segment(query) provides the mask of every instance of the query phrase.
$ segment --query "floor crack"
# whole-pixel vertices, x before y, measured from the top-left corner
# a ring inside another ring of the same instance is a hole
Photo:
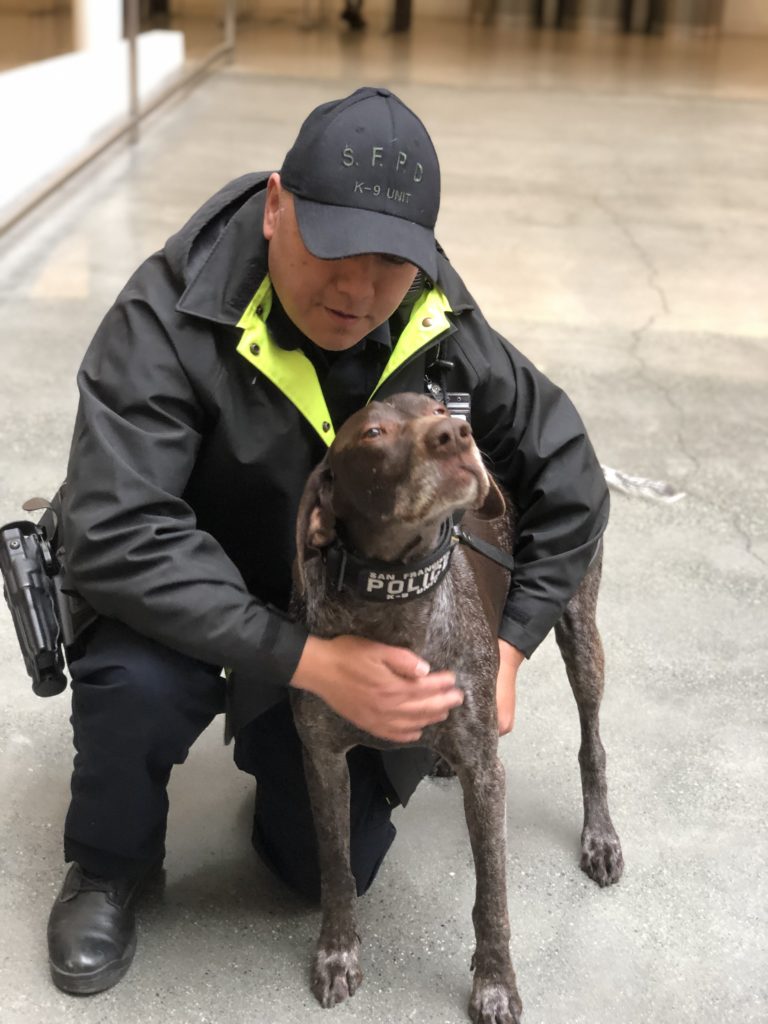
[[[740,513],[735,512],[732,517],[732,523],[738,535],[744,539],[747,554],[764,566],[768,565],[768,561],[753,550],[754,539],[749,529],[743,523]]]
[[[638,365],[637,376],[644,380],[661,393],[676,415],[678,426],[673,436],[679,449],[683,455],[691,464],[693,474],[697,473],[701,467],[700,459],[688,446],[687,440],[682,429],[682,424],[685,419],[685,411],[675,396],[673,386],[665,384],[654,376],[649,369],[641,350],[641,346],[647,333],[654,327],[658,315],[653,314],[638,328],[633,329],[630,333],[633,340],[628,352]]]
[[[657,295],[662,311],[668,315],[671,311],[669,302],[665,291],[659,281],[659,274],[650,256],[634,235],[630,228],[612,208],[600,197],[593,194],[592,199],[595,204],[611,221],[627,240],[646,270],[648,287]]]

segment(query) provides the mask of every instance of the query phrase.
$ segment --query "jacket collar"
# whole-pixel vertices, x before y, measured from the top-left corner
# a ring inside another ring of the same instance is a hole
[[[236,326],[255,291],[267,272],[267,244],[262,232],[265,193],[261,191],[247,198],[231,217],[207,253],[191,252],[188,268],[195,264],[193,275],[176,306],[176,311],[230,326]],[[199,246],[205,247],[206,240],[202,231]]]
[[[436,283],[446,296],[452,312],[455,314],[477,310],[477,304],[462,280],[456,272],[440,246],[438,244],[438,279]]]

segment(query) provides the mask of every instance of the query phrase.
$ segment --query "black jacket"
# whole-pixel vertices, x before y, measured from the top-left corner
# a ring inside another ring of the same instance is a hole
[[[188,655],[233,669],[235,728],[283,695],[301,654],[306,632],[287,617],[296,510],[306,476],[325,452],[330,436],[304,415],[262,369],[242,325],[245,310],[258,330],[263,303],[250,303],[266,276],[266,245],[260,228],[267,174],[251,174],[235,180],[209,200],[167,244],[136,271],[99,327],[78,374],[80,399],[62,513],[69,573],[77,589],[96,611]],[[441,254],[437,285],[447,299],[428,338],[420,326],[408,343],[397,342],[405,361],[377,388],[376,398],[404,390],[423,391],[426,368],[440,343],[442,358],[453,362],[447,387],[472,395],[471,423],[478,444],[519,508],[515,574],[500,634],[529,655],[552,627],[583,576],[608,517],[608,495],[603,476],[583,425],[568,398],[514,348],[491,329],[447,259]]]

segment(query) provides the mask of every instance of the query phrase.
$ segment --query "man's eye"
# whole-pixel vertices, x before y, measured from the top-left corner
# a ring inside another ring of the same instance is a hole
[[[403,258],[398,257],[393,255],[383,254],[382,259],[386,262],[393,265],[400,266],[406,264],[408,261]]]
[[[362,437],[365,438],[374,438],[379,436],[383,434],[383,429],[377,426],[375,426],[370,428],[363,432]]]

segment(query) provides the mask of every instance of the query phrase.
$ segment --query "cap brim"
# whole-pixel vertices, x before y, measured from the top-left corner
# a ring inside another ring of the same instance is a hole
[[[336,259],[370,253],[389,255],[404,259],[418,267],[434,282],[437,275],[437,254],[434,232],[430,229],[398,217],[361,209],[318,203],[294,195],[294,204],[298,225],[304,244],[311,254],[321,259]]]

